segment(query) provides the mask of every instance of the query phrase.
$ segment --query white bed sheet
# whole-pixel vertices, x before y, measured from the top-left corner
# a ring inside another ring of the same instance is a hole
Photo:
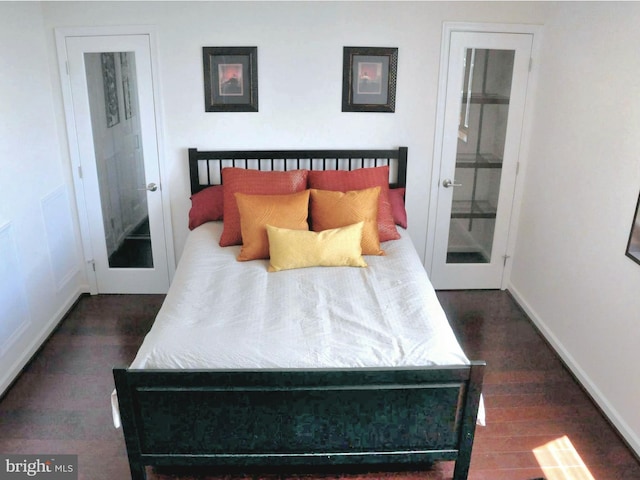
[[[170,290],[130,369],[317,368],[459,365],[469,363],[456,338],[406,231],[400,228],[401,239],[383,243],[386,256],[366,256],[367,268],[341,267],[317,267],[268,273],[268,260],[241,262],[235,260],[240,247],[219,247],[218,242],[222,228],[222,222],[209,222],[191,231]],[[121,424],[114,392],[112,403],[115,426]],[[484,424],[484,411],[482,404],[477,423]]]

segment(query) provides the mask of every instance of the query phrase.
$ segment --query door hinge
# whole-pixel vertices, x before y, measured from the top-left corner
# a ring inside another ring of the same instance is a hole
[[[528,71],[531,72],[532,70],[532,68],[533,60],[531,56],[530,58]]]
[[[70,73],[69,65],[68,61],[65,61],[65,65],[66,73],[69,77]]]
[[[83,177],[83,173],[81,165],[79,165],[78,168],[78,174],[80,179],[84,178]]]
[[[503,254],[503,267],[506,266],[507,261],[510,257],[510,256],[505,254],[504,256]]]
[[[89,264],[90,264],[94,272],[96,271],[95,261],[92,259],[86,262]]]
[[[519,173],[520,165],[520,162],[517,162],[516,169],[516,177]]]

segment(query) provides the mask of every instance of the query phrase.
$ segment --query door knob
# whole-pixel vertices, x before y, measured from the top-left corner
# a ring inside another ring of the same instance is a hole
[[[453,181],[449,179],[445,179],[442,183],[443,187],[447,188],[454,187],[458,187],[463,185],[459,183],[456,183]]]
[[[151,182],[153,183],[149,183],[146,187],[137,189],[140,191],[148,191],[155,192],[158,188],[158,187],[155,183]]]

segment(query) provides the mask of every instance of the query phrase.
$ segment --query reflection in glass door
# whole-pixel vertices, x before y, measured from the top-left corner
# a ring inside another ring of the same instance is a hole
[[[503,161],[515,51],[467,48],[465,52],[463,86],[461,93],[461,106],[454,177],[456,182],[444,187],[454,188],[446,259],[446,263],[490,263],[493,243]]]
[[[153,189],[154,185],[146,186],[139,111],[135,52],[84,53],[94,147],[109,268],[153,268],[153,262],[146,189]]]

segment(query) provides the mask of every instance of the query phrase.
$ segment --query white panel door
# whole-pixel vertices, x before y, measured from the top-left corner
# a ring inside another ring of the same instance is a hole
[[[529,34],[515,34],[464,32],[451,32],[448,58],[445,107],[438,187],[435,237],[430,275],[435,288],[446,289],[500,288],[505,264],[526,98],[533,36]]]
[[[86,209],[86,230],[82,237],[91,244],[85,246],[85,253],[94,270],[98,293],[165,293],[169,285],[169,273],[164,215],[161,188],[150,42],[149,35],[65,36],[68,71],[72,102],[72,113],[80,165],[78,176],[80,180],[82,201]]]

